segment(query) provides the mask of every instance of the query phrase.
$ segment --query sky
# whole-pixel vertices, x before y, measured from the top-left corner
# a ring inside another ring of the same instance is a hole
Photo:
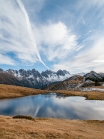
[[[7,69],[18,69],[22,68],[27,69],[31,69],[35,68],[36,70],[43,71],[48,69],[54,71],[61,69],[63,70],[67,70],[71,73],[75,73],[88,72],[93,70],[97,72],[104,72],[104,0],[89,0],[91,1],[85,0],[0,0],[0,68]]]

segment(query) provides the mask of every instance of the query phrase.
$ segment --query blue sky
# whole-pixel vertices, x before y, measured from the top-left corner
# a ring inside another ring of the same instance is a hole
[[[0,0],[0,67],[4,69],[12,68],[14,69],[18,69],[22,68],[26,69],[30,69],[34,68],[40,71],[46,70],[48,68],[51,70],[57,71],[59,69],[66,69],[71,73],[88,72],[92,70],[99,72],[104,72],[104,0],[92,0],[88,2],[88,0]]]

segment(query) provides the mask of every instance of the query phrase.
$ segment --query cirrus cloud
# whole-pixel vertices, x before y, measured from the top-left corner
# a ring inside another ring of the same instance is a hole
[[[30,0],[22,1],[27,12],[29,16],[31,26],[31,30],[33,31],[33,40],[32,42],[29,34],[26,23],[26,19],[17,2],[14,0],[6,1],[8,0],[0,0],[0,64],[17,65],[17,62],[20,66],[22,62],[23,65],[33,65],[40,61],[37,55],[37,51],[38,51],[43,61],[45,60],[46,65],[55,70],[62,69],[66,69],[73,73],[78,72],[82,72],[82,71],[86,72],[90,70],[95,70],[103,73],[104,65],[103,61],[104,57],[104,48],[103,50],[104,42],[104,30],[103,32],[104,24],[104,2],[101,0],[92,0],[89,4],[87,0],[83,1],[84,0],[78,1],[70,1],[61,2],[53,0],[53,2],[50,0],[49,1],[45,0],[39,0],[38,2],[35,0]],[[35,48],[33,42],[34,42],[36,46]]]

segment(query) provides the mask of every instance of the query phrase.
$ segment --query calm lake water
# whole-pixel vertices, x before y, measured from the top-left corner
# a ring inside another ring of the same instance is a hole
[[[64,96],[53,93],[52,94],[40,95],[31,96],[19,98],[13,99],[0,100],[0,115],[12,115],[10,116],[19,115],[29,115],[35,117],[48,117],[59,118],[78,119],[91,119],[104,120],[104,101],[85,100],[85,98],[83,97],[64,97]]]

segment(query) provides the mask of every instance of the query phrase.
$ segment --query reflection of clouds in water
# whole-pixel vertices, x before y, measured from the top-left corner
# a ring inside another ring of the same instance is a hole
[[[33,116],[34,112],[35,110],[35,114],[38,108],[39,110],[40,105],[39,107],[37,102],[36,102],[34,107],[34,98],[30,96],[28,97],[14,99],[4,100],[1,102],[0,100],[0,114],[9,115],[18,115],[16,114],[31,115],[32,114]],[[37,101],[39,101],[38,99]]]
[[[55,95],[50,94],[52,95],[44,95],[30,96],[16,99],[4,100],[0,101],[0,114],[9,115],[15,115],[19,114],[26,115],[30,115],[36,117],[51,117],[62,118],[79,119],[103,119],[104,121],[104,110],[103,105],[104,107],[104,101],[97,101],[85,100],[85,98],[83,97],[65,97],[57,95],[53,94]]]
[[[7,101],[4,102],[3,100],[1,101],[0,99],[0,110],[5,109],[9,104],[9,102]]]
[[[100,107],[96,108],[93,109],[100,111],[104,111],[104,108],[103,107],[99,108]]]
[[[101,111],[104,110],[104,108],[102,108],[104,105],[104,101],[100,101],[88,100],[84,100],[84,98],[82,97],[67,97],[65,100],[61,99],[62,100],[57,100],[55,97],[54,102],[54,103],[61,106],[65,108],[67,107],[67,108],[71,109],[73,114],[76,115],[77,119],[79,116],[79,119],[104,119],[104,113]]]
[[[65,115],[65,111],[62,111],[62,108],[61,110],[59,109],[55,110],[50,107],[47,107],[44,113],[43,114],[43,118],[46,114],[47,116],[45,117],[54,117],[58,118],[56,117],[61,118],[66,118],[67,115]]]
[[[44,104],[44,99],[41,98],[41,96],[34,96],[36,97],[32,96],[27,97],[24,101],[24,98],[23,100],[19,105],[19,106],[15,108],[15,113],[17,113],[27,115],[31,115],[35,117],[36,117],[40,109]]]

